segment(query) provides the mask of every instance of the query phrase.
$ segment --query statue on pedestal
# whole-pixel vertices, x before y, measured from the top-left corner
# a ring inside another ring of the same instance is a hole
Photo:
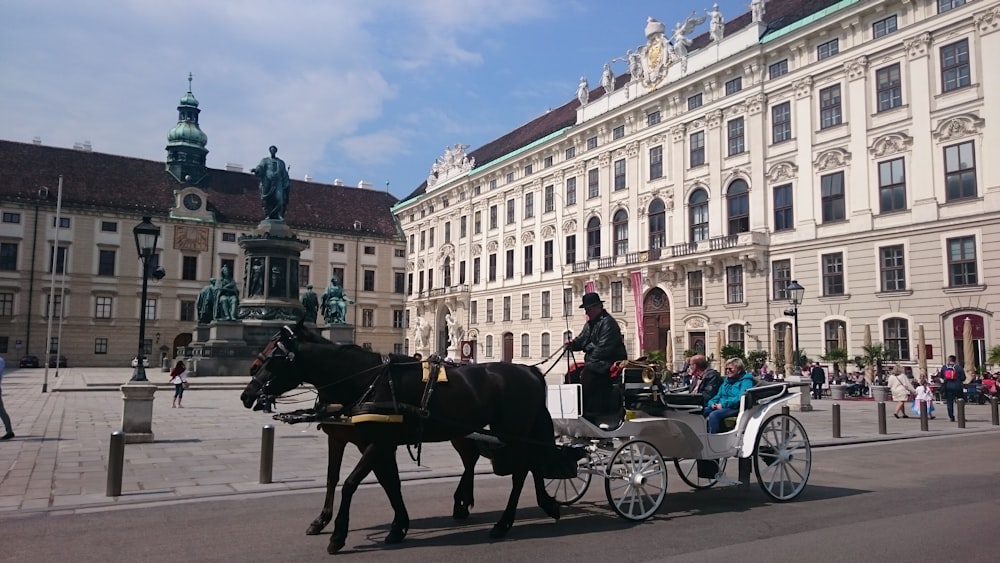
[[[429,326],[426,320],[422,317],[417,317],[414,328],[413,341],[413,346],[415,350],[420,350],[426,348],[426,337],[429,333]]]
[[[216,296],[217,304],[216,309],[215,320],[238,321],[237,313],[239,304],[239,289],[227,265],[223,266],[221,272],[221,278],[217,281]]]
[[[263,274],[264,266],[264,258],[253,258],[251,262],[248,297],[257,296],[262,296],[264,292],[264,278]]]
[[[321,311],[328,325],[346,324],[346,304],[355,302],[345,295],[343,288],[337,276],[332,276],[329,284],[323,294]]]
[[[718,3],[715,3],[710,11],[707,11],[707,15],[710,23],[710,37],[713,42],[718,42],[722,40],[724,36],[724,17],[719,8]]]
[[[260,179],[260,194],[265,220],[284,221],[289,198],[289,190],[290,182],[285,162],[276,156],[277,146],[269,146],[270,157],[263,158],[260,162],[251,172]]]
[[[317,317],[319,306],[319,302],[317,294],[314,292],[312,284],[307,284],[306,290],[301,299],[301,302],[304,308],[304,318],[305,322],[310,322],[314,324],[317,322]]]
[[[448,333],[449,345],[451,347],[458,347],[461,339],[464,334],[464,332],[459,324],[458,326],[457,319],[449,312],[445,317],[445,321]]]
[[[209,284],[201,290],[196,300],[197,320],[199,324],[208,324],[215,318],[216,298],[216,278],[209,279]]]

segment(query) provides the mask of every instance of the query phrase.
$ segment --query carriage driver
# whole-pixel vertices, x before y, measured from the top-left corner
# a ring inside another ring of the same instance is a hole
[[[588,320],[579,335],[565,344],[566,349],[584,352],[585,364],[580,376],[583,392],[584,414],[588,416],[603,414],[615,411],[620,407],[611,404],[612,382],[610,373],[613,363],[627,359],[627,354],[621,331],[618,324],[605,309],[598,293],[591,292],[584,294],[580,308],[584,309]]]

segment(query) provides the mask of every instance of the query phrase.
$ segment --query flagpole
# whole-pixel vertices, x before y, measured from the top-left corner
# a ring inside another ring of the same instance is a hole
[[[46,340],[44,344],[44,363],[45,367],[42,392],[47,394],[48,388],[48,359],[50,347],[52,331],[52,324],[54,313],[54,298],[56,275],[58,269],[60,224],[61,216],[61,203],[63,183],[63,176],[60,174],[59,179],[57,197],[57,203],[55,219],[54,240],[50,264],[51,272],[47,311],[48,315]],[[66,264],[63,263],[63,268],[65,272]],[[58,365],[58,357],[56,361]]]

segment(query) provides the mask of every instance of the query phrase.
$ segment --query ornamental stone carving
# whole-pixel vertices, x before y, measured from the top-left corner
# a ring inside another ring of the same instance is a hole
[[[409,261],[407,262],[407,266],[406,268],[407,272],[411,272],[415,271],[415,265],[413,261]]]
[[[685,125],[681,124],[672,128],[671,131],[672,138],[674,142],[682,142],[685,137],[687,129]]]
[[[587,168],[587,163],[583,160],[581,160],[576,163],[572,170],[578,176],[583,175]]]
[[[533,243],[535,239],[534,231],[527,231],[521,234],[521,238],[522,244],[528,245]]]
[[[555,227],[551,225],[546,225],[542,227],[541,233],[543,239],[550,239],[554,237],[555,233]]]
[[[726,113],[725,111],[727,117],[733,117],[744,114],[746,111],[745,101],[727,108]]]
[[[651,136],[648,142],[649,145],[656,145],[662,143],[665,139],[665,135],[659,134]],[[678,127],[683,127],[682,125]]]
[[[666,210],[670,211],[674,209],[674,193],[672,189],[664,191],[662,198]]]
[[[749,97],[745,102],[745,106],[747,113],[752,114],[750,115],[761,113],[767,100],[766,94],[762,93],[758,93]]]
[[[771,166],[767,172],[767,176],[769,183],[775,184],[783,181],[795,179],[797,176],[798,167],[791,161],[782,161]]]
[[[702,329],[706,326],[703,318],[699,317],[694,317],[687,320],[686,325],[688,329]]]
[[[996,31],[1000,25],[1000,6],[995,6],[985,11],[974,15],[974,22],[980,34],[985,35]]]
[[[509,236],[504,239],[504,249],[511,249],[517,247],[517,239],[513,236]]]
[[[750,172],[740,167],[736,167],[731,170],[723,181],[723,185],[726,186],[735,179],[740,178],[744,179],[749,185],[750,181]]]
[[[482,245],[480,244],[474,244],[471,251],[472,256],[480,256],[482,253]]]
[[[721,125],[723,118],[723,114],[721,110],[717,110],[711,112],[707,114],[705,118],[708,124],[708,128],[717,128]]]
[[[425,266],[425,262],[423,258],[419,258],[417,264],[418,269],[423,269]]]
[[[962,138],[979,134],[981,129],[986,121],[974,114],[966,114],[942,120],[934,131],[933,135],[939,141],[945,141]]]
[[[627,144],[625,148],[627,156],[632,157],[637,156],[639,149],[639,141],[634,141]]]
[[[932,39],[931,34],[926,32],[916,37],[903,41],[903,45],[904,49],[910,59],[915,59],[927,56]]]
[[[475,159],[466,155],[465,151],[469,145],[456,144],[452,147],[446,147],[444,153],[435,162],[432,166],[427,181],[428,189],[434,186],[438,183],[444,181],[466,174],[474,167]]]
[[[850,161],[850,153],[841,148],[835,148],[820,153],[814,163],[816,170],[820,172],[833,169],[846,167]]]
[[[605,167],[610,164],[611,156],[611,152],[605,152],[600,154],[597,160],[597,164],[600,166]],[[590,162],[593,163],[593,160]]]
[[[806,77],[793,82],[793,88],[795,91],[796,98],[800,99],[809,97],[812,91],[813,81],[812,77]]]
[[[689,131],[701,129],[705,128],[706,124],[705,120],[701,119],[693,121],[689,127]]]
[[[872,155],[877,158],[908,151],[912,145],[913,141],[912,137],[899,133],[892,133],[881,136],[874,141],[869,149]]]
[[[564,234],[571,234],[576,232],[577,228],[577,224],[575,219],[571,219],[564,222],[563,225],[562,230]]]
[[[439,248],[439,255],[438,259],[439,263],[443,262],[445,258],[454,258],[455,250],[454,246],[450,243],[446,243]]]
[[[489,241],[487,244],[487,249],[486,247],[487,252],[488,252],[492,253],[497,251],[499,247],[498,243],[495,241]]]
[[[868,60],[866,56],[860,56],[855,59],[844,64],[844,70],[847,75],[849,80],[854,80],[862,78],[866,75],[868,64]]]

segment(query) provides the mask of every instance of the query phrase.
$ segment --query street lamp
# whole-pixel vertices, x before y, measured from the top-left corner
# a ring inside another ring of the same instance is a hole
[[[150,262],[155,254],[157,242],[161,229],[151,223],[151,217],[145,216],[139,224],[134,227],[133,232],[139,257],[142,263],[142,284],[140,308],[139,336],[136,366],[131,381],[147,381],[144,364],[144,347],[147,293]]]
[[[806,289],[795,280],[792,280],[786,288],[786,292],[789,302],[793,308],[784,310],[784,315],[793,317],[794,321],[794,359],[793,363],[801,374],[799,339],[798,307],[802,302],[805,290]]]

